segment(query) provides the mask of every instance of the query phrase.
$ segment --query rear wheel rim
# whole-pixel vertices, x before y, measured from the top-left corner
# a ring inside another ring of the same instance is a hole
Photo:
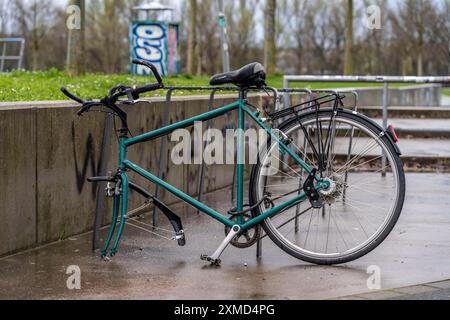
[[[357,156],[358,144],[363,148],[361,144],[362,138],[368,137],[366,148],[371,149],[371,143],[387,156],[386,177],[382,178],[379,170],[364,172],[361,168],[382,160],[374,156],[372,161],[365,161],[362,157],[356,162],[345,163],[341,166],[327,166],[328,172],[324,173],[332,178],[334,172],[340,176],[348,171],[348,187],[345,202],[338,208],[339,202],[325,205],[325,209],[312,209],[297,218],[297,228],[294,222],[283,225],[284,221],[289,221],[309,205],[308,201],[303,203],[300,210],[294,207],[283,213],[268,219],[264,222],[268,232],[281,242],[285,248],[300,255],[316,259],[342,259],[362,251],[382,237],[396,213],[400,197],[400,174],[393,153],[378,135],[358,121],[338,115],[336,119],[336,128],[349,127],[343,139],[354,128],[354,141],[352,147]],[[256,188],[257,202],[261,199],[274,179],[260,174],[267,161],[267,153],[262,158],[256,182]],[[287,169],[280,180],[284,187],[299,180],[297,187],[301,186],[301,181],[295,174],[292,167]],[[366,225],[370,225],[370,218],[380,218],[374,212],[385,211],[382,222],[378,222],[378,227],[369,229]],[[380,190],[380,184],[370,188],[368,182],[374,184],[381,179],[387,182],[390,178],[392,192],[386,187]],[[289,136],[301,130],[297,122],[284,131]],[[312,129],[315,119],[311,118],[302,122],[306,128]],[[330,116],[321,115],[318,120],[323,123],[330,122]],[[373,212],[365,217],[365,223],[361,222],[362,218],[359,214],[363,210],[367,212]],[[309,163],[314,162],[311,154],[307,152],[303,156]],[[301,147],[294,141],[292,150],[297,149],[301,151]],[[268,210],[263,204],[259,208],[261,214]],[[280,159],[282,166],[288,164],[285,159]],[[391,193],[389,204],[385,197]],[[359,199],[354,197],[359,194],[365,194]],[[377,203],[378,207],[368,205]],[[343,138],[335,136],[336,140]],[[271,188],[276,189],[276,183]],[[281,197],[280,201],[288,199]],[[341,221],[347,221],[345,226]],[[343,129],[336,129],[337,133]],[[304,182],[305,173],[302,178]],[[365,239],[361,240],[363,234]]]

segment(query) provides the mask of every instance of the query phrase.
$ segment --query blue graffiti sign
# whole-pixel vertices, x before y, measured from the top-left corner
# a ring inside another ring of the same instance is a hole
[[[131,49],[131,54],[132,58],[145,60],[154,64],[158,69],[161,75],[165,76],[169,74],[175,74],[179,73],[180,66],[179,62],[178,45],[178,25],[159,22],[144,21],[146,22],[136,22],[132,24],[130,37]],[[132,65],[132,73],[140,75],[146,75],[150,72],[146,67]]]

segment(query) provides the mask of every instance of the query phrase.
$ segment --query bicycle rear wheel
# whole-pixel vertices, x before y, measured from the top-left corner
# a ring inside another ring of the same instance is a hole
[[[405,179],[402,162],[392,142],[385,136],[380,128],[364,117],[350,111],[325,109],[317,112],[308,112],[287,121],[278,128],[285,141],[290,141],[289,148],[313,168],[319,168],[318,174],[331,182],[332,188],[320,194],[322,208],[312,208],[309,200],[265,220],[263,224],[263,228],[272,241],[286,252],[295,257],[311,263],[327,265],[345,263],[359,258],[376,248],[389,235],[396,223],[402,210],[405,194]],[[303,185],[308,176],[307,172],[294,162],[291,157],[278,153],[278,144],[269,140],[252,172],[250,184],[250,198],[253,204],[261,202],[255,213],[259,215],[269,210],[272,206],[263,198],[269,196],[274,205],[279,205],[304,192]]]

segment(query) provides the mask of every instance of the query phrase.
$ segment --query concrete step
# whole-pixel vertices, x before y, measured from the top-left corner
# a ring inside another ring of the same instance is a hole
[[[389,118],[388,123],[394,126],[396,132],[400,138],[450,138],[450,118],[448,119],[444,118],[440,119],[415,119],[393,118]],[[381,125],[383,121],[381,118],[375,118],[374,120]]]
[[[401,150],[404,157],[415,158],[421,157],[424,158],[450,158],[450,140],[444,139],[404,139],[399,141],[398,145]],[[363,150],[367,150],[367,146],[373,143],[373,139],[359,138],[353,143],[352,154],[355,155],[364,152],[365,155],[372,156],[381,155],[381,148],[377,147],[373,147],[368,153]],[[349,146],[349,138],[336,138],[335,141],[334,153],[338,155],[347,155]]]
[[[434,139],[416,138],[414,139],[400,139],[398,145],[402,153],[401,157],[407,172],[450,172],[450,139]],[[367,147],[372,142],[365,138],[359,138],[353,142],[352,156],[363,153],[366,155],[355,163],[355,167],[359,170],[378,170],[381,166],[381,156],[382,152],[381,148],[375,146],[368,152]],[[349,138],[338,137],[335,141],[334,153],[336,154],[334,160],[343,164],[348,161]],[[310,149],[308,149],[308,160],[314,158]]]
[[[430,118],[441,119],[446,118],[450,119],[450,107],[402,107],[390,106],[388,109],[389,118],[412,118],[419,119]],[[375,106],[373,107],[359,107],[358,112],[362,113],[372,118],[382,118],[382,106]]]
[[[404,163],[406,172],[450,172],[450,140],[444,139],[400,139],[399,144],[398,144],[402,153],[402,159]]]

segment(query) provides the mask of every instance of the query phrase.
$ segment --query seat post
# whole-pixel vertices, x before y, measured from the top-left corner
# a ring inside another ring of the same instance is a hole
[[[239,99],[242,100],[246,100],[247,98],[247,90],[245,88],[241,88],[239,92]]]

